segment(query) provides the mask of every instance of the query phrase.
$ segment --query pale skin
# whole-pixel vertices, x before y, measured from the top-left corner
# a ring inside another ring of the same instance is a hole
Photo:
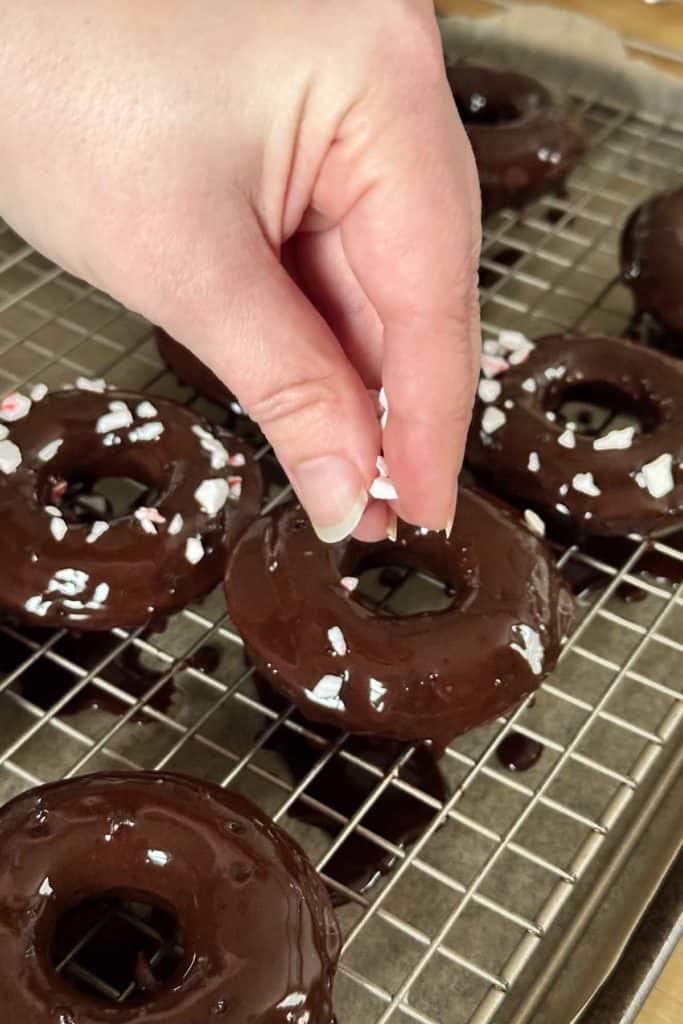
[[[226,382],[267,435],[322,539],[332,542],[350,533],[376,541],[391,527],[392,510],[409,523],[445,530],[454,516],[456,489],[478,370],[479,330],[476,276],[480,238],[479,187],[471,151],[448,89],[432,2],[424,0],[63,0],[3,0],[0,23],[1,216],[41,251],[184,341]],[[382,449],[399,497],[390,503],[367,498]],[[374,392],[384,386],[390,411],[384,432],[379,426]]]

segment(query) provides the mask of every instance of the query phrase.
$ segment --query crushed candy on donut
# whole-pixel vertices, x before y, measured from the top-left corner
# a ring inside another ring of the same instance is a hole
[[[96,432],[100,434],[108,434],[117,430],[127,428],[131,426],[133,422],[133,416],[129,408],[123,403],[116,402],[110,403],[110,412],[99,417],[96,424]]]
[[[527,361],[532,350],[531,348],[518,348],[508,354],[508,361],[511,366],[519,365]]]
[[[136,417],[143,419],[154,419],[158,414],[156,407],[151,402],[144,400],[137,405],[136,410]]]
[[[69,568],[65,568],[56,571],[54,575],[49,582],[47,589],[48,592],[57,591],[63,595],[70,598],[75,597],[81,593],[86,589],[89,579],[89,574],[77,569]]]
[[[130,431],[128,435],[129,440],[133,442],[142,441],[154,441],[161,437],[165,429],[162,423],[158,421],[146,423]]]
[[[46,462],[51,460],[56,455],[63,443],[63,439],[55,439],[43,447],[38,453],[38,457],[41,461]]]
[[[22,455],[18,446],[9,440],[0,440],[0,471],[8,475],[13,473],[18,469],[22,462]]]
[[[110,586],[105,582],[100,582],[95,588],[93,595],[93,603],[100,605],[107,601],[110,591]]]
[[[568,427],[558,436],[557,443],[566,448],[571,449],[575,448],[576,444],[575,432]]]
[[[369,494],[374,498],[380,500],[394,500],[398,498],[398,494],[394,484],[389,477],[378,475],[372,482],[369,489]]]
[[[572,485],[575,490],[588,496],[595,497],[599,496],[602,492],[595,482],[591,472],[575,474],[572,481]]]
[[[350,593],[352,593],[358,586],[360,582],[358,577],[352,576],[345,576],[340,579],[340,583],[342,587]]]
[[[36,383],[32,388],[30,392],[30,397],[32,402],[39,402],[44,399],[48,392],[47,386],[43,383]]]
[[[529,393],[535,393],[537,389],[536,380],[532,377],[528,377],[523,381],[521,386],[523,390]]]
[[[389,477],[389,472],[387,463],[385,458],[381,454],[376,459],[376,467],[380,476],[383,477]]]
[[[9,437],[9,429],[1,423],[0,425],[0,440],[3,440]]]
[[[606,434],[593,440],[593,449],[598,451],[611,450],[624,450],[629,448],[632,444],[636,429],[632,426],[627,426],[623,428],[611,430]]]
[[[495,406],[488,406],[484,412],[481,421],[481,427],[483,432],[488,435],[492,434],[502,427],[506,423],[507,418],[503,410]]]
[[[512,630],[521,636],[521,644],[513,643],[509,646],[522,656],[530,666],[534,675],[540,675],[543,671],[544,654],[542,641],[537,631],[525,624],[520,624],[512,627]]]
[[[18,392],[12,392],[0,401],[0,419],[6,422],[14,422],[26,416],[30,410],[32,404],[30,399]]]
[[[566,373],[566,366],[558,366],[556,367],[547,367],[544,372],[545,377],[549,380],[558,380],[563,378]]]
[[[102,520],[97,520],[92,525],[89,533],[86,538],[86,543],[91,544],[97,541],[109,528],[109,523]]]
[[[246,456],[242,453],[239,452],[229,456],[228,460],[228,464],[232,467],[237,468],[246,466]]]
[[[194,493],[194,497],[203,512],[212,516],[216,515],[224,506],[228,498],[230,491],[229,484],[223,479],[205,479],[197,488]]]
[[[570,515],[570,510],[565,504],[561,503],[556,503],[555,508],[560,514],[565,515]]]
[[[530,509],[526,509],[524,512],[524,519],[530,531],[539,537],[544,537],[546,532],[546,525],[542,518],[534,511]]]
[[[168,533],[172,535],[177,535],[182,530],[184,522],[183,517],[180,513],[175,513],[170,522],[168,528]]]
[[[387,687],[381,682],[373,677],[371,677],[369,681],[369,696],[370,702],[377,711],[381,712],[384,708],[383,698],[387,692]]]
[[[651,496],[656,499],[660,499],[670,493],[674,489],[673,466],[673,459],[671,453],[665,453],[648,463],[643,465],[635,478],[639,486],[646,488]]]
[[[107,388],[106,381],[102,378],[91,379],[81,376],[76,379],[75,385],[77,389],[100,394],[104,393]]]
[[[478,395],[481,401],[485,403],[491,403],[496,401],[500,395],[503,386],[497,380],[489,379],[481,379],[478,386]]]
[[[513,352],[514,351],[526,350],[530,351],[535,348],[535,344],[522,333],[514,330],[504,329],[499,332],[498,339],[498,345],[505,351]]]
[[[24,607],[29,613],[42,617],[46,615],[52,605],[53,601],[44,600],[41,595],[34,595],[26,600]]]
[[[193,433],[200,439],[200,446],[210,457],[211,469],[216,470],[222,469],[228,464],[229,458],[229,454],[221,442],[213,435],[198,424],[196,424],[191,427]]]
[[[68,530],[67,524],[62,517],[50,517],[50,526],[51,534],[57,542],[61,542],[64,538]]]
[[[109,447],[116,445],[121,444],[121,438],[117,435],[113,433],[108,433],[103,439],[103,445]]]
[[[229,497],[233,500],[239,500],[242,493],[243,482],[242,477],[238,476],[228,476]]]
[[[331,710],[345,711],[345,706],[340,697],[341,688],[345,680],[345,676],[328,674],[322,677],[318,682],[313,689],[308,689],[304,690],[305,695],[313,702]]]
[[[382,431],[386,428],[388,419],[389,409],[388,400],[385,389],[382,385],[380,389],[378,397],[378,402],[380,410],[380,424]]]
[[[140,524],[144,532],[153,535],[157,534],[156,526],[165,523],[165,518],[161,515],[156,507],[140,507],[134,511],[134,517]]]
[[[481,370],[484,376],[488,378],[495,377],[509,369],[509,365],[507,361],[501,357],[496,355],[491,355],[484,353],[481,358]]]
[[[197,564],[203,559],[205,552],[201,539],[198,537],[191,537],[187,539],[185,550],[185,557],[188,562],[193,565]]]
[[[529,471],[534,473],[539,472],[541,467],[540,458],[536,451],[531,451],[529,454],[528,463],[527,467]]]
[[[327,631],[327,635],[332,649],[335,654],[339,656],[345,656],[347,652],[347,644],[343,632],[339,626],[332,626]]]

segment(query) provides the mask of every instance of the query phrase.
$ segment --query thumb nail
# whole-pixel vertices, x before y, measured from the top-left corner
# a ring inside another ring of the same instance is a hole
[[[367,496],[359,471],[351,461],[341,455],[327,455],[303,461],[290,472],[290,479],[311,520],[314,529],[319,538],[326,543],[334,543],[350,535],[358,524],[367,505]]]

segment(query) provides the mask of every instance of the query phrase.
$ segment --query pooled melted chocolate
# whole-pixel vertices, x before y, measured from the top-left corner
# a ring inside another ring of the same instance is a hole
[[[669,332],[674,332],[676,339],[669,334],[668,345],[683,355],[683,186],[672,191],[654,196],[636,209],[626,223],[621,240],[621,263],[624,283],[633,291],[637,314],[649,313]]]
[[[300,848],[247,799],[198,780],[163,773],[125,773],[82,777],[29,791],[0,810],[0,984],[6,1017],[15,1024],[67,1021],[73,1024],[130,1024],[145,1017],[171,1024],[212,1021],[224,1015],[231,1024],[289,1024],[294,1019],[333,1024],[332,989],[341,936],[325,889]],[[120,1004],[78,989],[54,967],[52,941],[57,924],[78,905],[115,897],[141,901],[171,912],[178,920],[179,959],[169,978],[155,975],[141,947],[138,960],[136,994]]]
[[[405,741],[432,740],[437,751],[445,747],[453,737],[510,710],[534,690],[553,667],[573,619],[573,601],[545,545],[524,528],[510,509],[465,488],[461,493],[452,539],[404,526],[397,542],[366,545],[351,541],[330,547],[319,542],[299,506],[287,506],[251,524],[227,565],[226,590],[231,618],[241,633],[257,670],[309,718],[357,733]],[[374,616],[343,587],[340,578],[385,564],[417,566],[445,581],[457,593],[453,605],[443,611],[396,618]]]
[[[488,214],[504,207],[520,208],[546,191],[561,191],[565,178],[585,148],[583,137],[577,126],[567,119],[542,84],[528,76],[514,72],[463,64],[448,66],[448,76],[455,101],[472,145],[481,183],[484,212]]]
[[[511,731],[500,741],[496,748],[496,755],[501,764],[510,771],[517,772],[523,772],[528,770],[540,760],[544,749],[543,744],[532,738],[515,731]]]

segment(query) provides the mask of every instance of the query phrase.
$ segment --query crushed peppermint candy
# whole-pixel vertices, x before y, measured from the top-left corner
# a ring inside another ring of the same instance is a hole
[[[242,493],[243,481],[241,476],[228,476],[229,497],[233,500],[239,500]]]
[[[378,475],[372,482],[369,489],[369,494],[374,498],[380,500],[394,500],[398,498],[398,493],[395,486],[388,476]]]
[[[23,418],[27,415],[30,410],[32,404],[30,399],[18,392],[13,392],[4,397],[0,403],[0,419],[6,422],[13,422]]]
[[[45,510],[49,516],[57,517],[62,518],[63,516],[61,509],[56,506],[50,504],[45,506]]]
[[[664,497],[674,489],[673,466],[673,459],[671,453],[664,453],[652,461],[642,466],[640,471],[636,475],[636,481],[640,486],[645,488],[653,498],[658,499]]]
[[[76,380],[75,385],[77,389],[100,394],[104,393],[107,387],[106,382],[103,378],[92,379],[80,376]]]
[[[492,355],[484,353],[481,358],[481,371],[485,378],[490,378],[495,377],[509,369],[509,362],[498,355]]]
[[[381,454],[376,459],[376,467],[380,476],[383,477],[389,477],[389,472],[387,463],[385,458]]]
[[[93,598],[92,603],[100,605],[107,601],[110,591],[110,587],[106,582],[102,582],[97,585],[93,593]]]
[[[478,395],[481,401],[485,403],[491,403],[496,401],[500,395],[502,387],[499,381],[492,379],[483,379],[479,381],[478,390]]]
[[[563,515],[570,515],[570,510],[565,504],[561,503],[556,503],[555,508],[557,511]]]
[[[547,367],[544,372],[546,379],[551,380],[558,380],[563,378],[566,373],[566,366],[561,365],[554,367]]]
[[[602,492],[595,482],[591,472],[576,473],[572,481],[572,485],[575,490],[588,496],[595,497],[599,496]]]
[[[492,355],[500,355],[501,348],[497,340],[491,339],[485,339],[482,344],[482,348],[484,353]]]
[[[514,408],[515,402],[511,399],[506,399],[503,404],[505,409],[511,410],[510,409]]]
[[[100,434],[108,434],[114,431],[130,427],[133,423],[133,416],[130,410],[124,403],[112,402],[110,406],[111,411],[98,418],[96,425],[96,432]],[[117,406],[112,409],[111,406]],[[123,404],[123,408],[119,407]]]
[[[629,448],[632,444],[636,429],[632,426],[627,426],[623,428],[611,430],[606,434],[593,440],[593,446],[594,450],[602,451],[607,450],[624,450]]]
[[[520,636],[521,644],[513,643],[510,646],[526,660],[535,675],[539,675],[543,672],[544,656],[543,645],[539,633],[531,627],[525,624],[521,624],[511,627]]]
[[[90,544],[94,543],[110,528],[109,523],[103,520],[98,520],[93,523],[89,532],[86,538],[86,543]]]
[[[56,591],[67,597],[73,598],[85,590],[89,580],[89,574],[81,570],[70,568],[65,568],[56,571],[49,583],[47,588],[48,592]]]
[[[32,388],[30,392],[30,397],[32,402],[40,402],[45,398],[48,392],[47,386],[43,383],[37,383]]]
[[[0,440],[0,471],[6,474],[11,474],[15,472],[22,463],[22,456],[21,451],[18,446],[9,440]]]
[[[63,443],[63,439],[55,439],[43,447],[38,453],[38,458],[44,462],[50,461],[56,455]]]
[[[121,444],[121,438],[117,435],[112,433],[108,433],[103,439],[103,445],[109,447],[116,445]]]
[[[114,399],[108,403],[109,411],[115,412],[130,411],[127,403],[120,399]]]
[[[185,550],[185,557],[188,562],[193,565],[197,564],[203,559],[205,552],[201,539],[198,537],[191,537],[187,539]]]
[[[140,507],[134,511],[134,517],[140,524],[144,532],[153,535],[157,534],[156,526],[165,523],[165,518],[161,515],[156,507]]]
[[[345,706],[340,696],[341,689],[345,680],[345,676],[328,674],[323,676],[313,688],[304,690],[306,696],[313,702],[329,709],[343,711],[345,710]]]
[[[224,506],[228,498],[229,492],[229,484],[224,479],[219,478],[215,479],[206,479],[198,486],[194,493],[194,498],[199,505],[202,512],[212,516],[216,515]]]
[[[32,614],[42,617],[46,615],[52,604],[52,601],[44,600],[41,595],[35,595],[28,598],[24,605],[25,610]]]
[[[569,490],[569,485],[566,483],[562,483],[559,487],[559,493],[563,496],[567,494]]]
[[[524,512],[524,519],[530,531],[540,537],[544,537],[546,532],[545,522],[543,520],[537,513],[530,509],[526,509]]]
[[[352,576],[345,576],[340,579],[341,586],[351,594],[358,586],[360,581],[358,577]]]
[[[566,448],[571,449],[575,448],[576,444],[576,438],[573,430],[567,428],[557,437],[557,443]]]
[[[193,433],[200,439],[200,445],[203,450],[209,454],[211,467],[214,470],[219,470],[224,468],[228,464],[229,458],[229,454],[221,442],[212,434],[197,423],[191,427]]]
[[[499,408],[495,406],[488,406],[483,413],[481,421],[481,427],[484,433],[489,435],[495,432],[503,426],[507,420],[505,413]]]
[[[530,472],[539,472],[541,465],[539,456],[536,451],[531,451],[529,454],[528,463],[527,467]]]
[[[66,535],[68,528],[66,523],[62,517],[50,517],[50,526],[51,534],[57,542],[61,542]]]
[[[528,377],[523,381],[521,386],[523,390],[529,393],[535,393],[537,389],[536,380],[532,377]]]
[[[380,412],[380,423],[382,431],[386,428],[388,419],[389,409],[388,400],[385,389],[382,385],[379,392],[378,401]]]
[[[154,419],[158,414],[156,407],[151,402],[144,400],[137,405],[136,410],[136,417],[143,419]]]
[[[168,531],[169,535],[177,535],[182,530],[184,522],[183,517],[180,513],[176,513],[169,522]]]
[[[500,331],[498,337],[498,345],[505,351],[513,352],[526,349],[530,351],[535,348],[535,344],[522,333],[517,331],[505,329]]]
[[[523,363],[528,359],[532,349],[530,348],[519,348],[509,353],[508,358],[508,362],[513,366],[519,365]]]
[[[339,626],[332,626],[327,631],[327,636],[334,654],[338,656],[345,656],[348,650],[346,641],[343,632]]]
[[[238,468],[246,466],[246,458],[244,454],[240,452],[234,454],[229,456],[228,463],[231,467]]]
[[[1,423],[0,425],[0,440],[3,440],[9,437],[9,429]]]
[[[371,677],[369,681],[369,696],[370,702],[376,710],[381,712],[384,708],[383,698],[387,692],[387,687],[381,682],[375,678]]]
[[[158,440],[164,432],[164,427],[162,423],[158,421],[146,423],[130,431],[128,435],[130,441],[134,442],[141,441],[151,441]]]

